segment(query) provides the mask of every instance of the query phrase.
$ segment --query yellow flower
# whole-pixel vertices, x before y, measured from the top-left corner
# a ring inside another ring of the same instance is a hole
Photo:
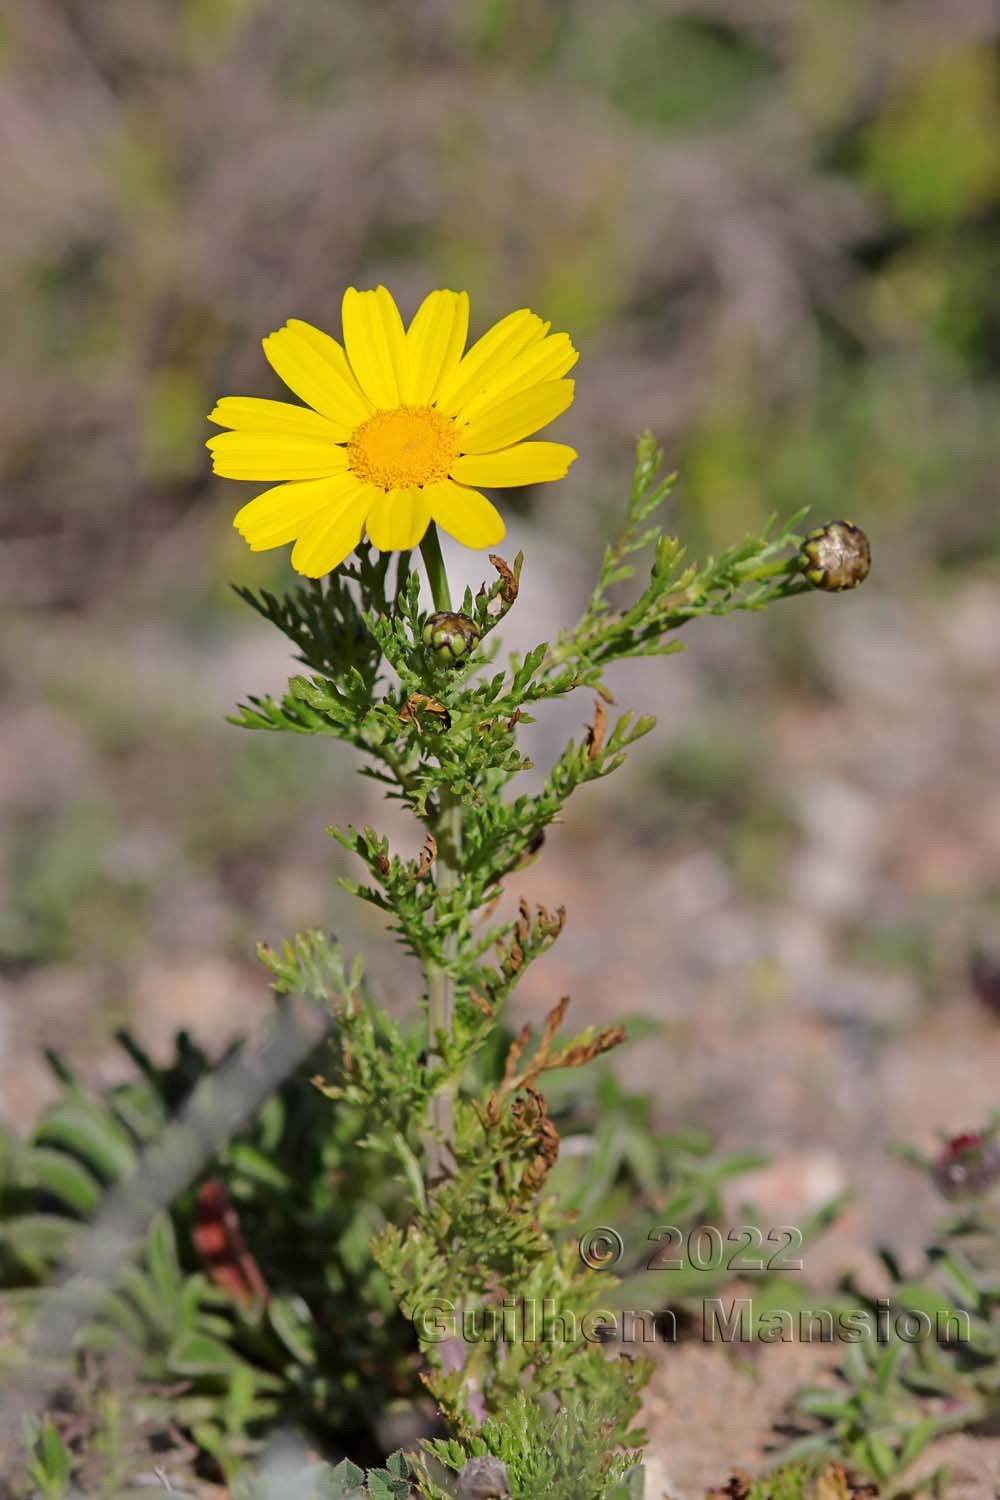
[[[233,523],[254,551],[296,542],[290,560],[300,574],[317,578],[337,567],[366,535],[382,551],[411,549],[420,542],[432,520],[467,547],[484,548],[501,542],[506,528],[494,505],[474,486],[504,487],[563,478],[576,454],[567,444],[522,441],[557,417],[573,401],[574,381],[563,378],[579,357],[566,333],[549,334],[550,325],[525,308],[506,316],[465,352],[469,309],[467,293],[432,291],[405,330],[392,295],[382,285],[375,291],[346,290],[342,307],[344,346],[305,322],[294,319],[262,341],[267,361],[305,406],[251,397],[224,397],[209,418],[229,430],[208,440],[216,474],[235,479],[282,481],[243,506]]]

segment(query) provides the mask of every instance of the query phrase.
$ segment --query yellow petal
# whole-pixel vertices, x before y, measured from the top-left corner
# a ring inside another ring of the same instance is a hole
[[[263,340],[263,349],[271,366],[290,389],[310,406],[343,429],[347,435],[372,413],[372,408],[358,387],[341,346],[327,334],[300,320],[293,320]]]
[[[281,433],[336,443],[346,441],[347,429],[329,420],[310,408],[289,403],[252,397],[223,397],[217,404],[207,419],[228,429]]]
[[[458,458],[451,467],[451,477],[463,483],[493,487],[508,487],[532,484],[562,479],[577,456],[576,451],[568,445],[549,442],[523,442],[499,451],[483,454],[472,454]]]
[[[347,466],[347,450],[331,442],[319,442],[309,438],[272,432],[230,431],[216,435],[205,442],[213,456],[213,472],[224,477],[238,479],[302,479],[319,478],[343,472]]]
[[[421,305],[410,324],[406,337],[409,356],[409,371],[405,400],[411,404],[420,405],[431,403],[436,390],[448,380],[460,360],[468,332],[469,300],[467,293],[442,290],[431,292]]]
[[[462,453],[485,453],[509,446],[548,424],[571,404],[574,392],[573,380],[562,379],[543,383],[521,392],[492,407],[486,413],[458,430],[459,443]]]
[[[577,361],[579,356],[567,334],[559,333],[548,337],[528,348],[505,366],[474,396],[457,413],[458,422],[467,422],[492,410],[494,406],[520,392],[540,383],[550,381],[565,375]]]
[[[360,541],[368,511],[380,493],[375,486],[363,484],[351,475],[354,485],[326,511],[315,518],[301,534],[291,554],[292,566],[306,577],[319,578],[339,566]]]
[[[425,487],[423,491],[424,498],[429,507],[431,518],[460,543],[471,548],[479,549],[498,544],[503,539],[506,529],[500,514],[488,499],[477,491],[447,479]]]
[[[543,339],[550,326],[526,308],[510,314],[495,325],[472,346],[449,378],[439,384],[435,405],[447,414],[454,415],[501,371],[508,362]]]
[[[408,367],[406,337],[400,315],[392,296],[383,285],[373,291],[360,291],[351,287],[345,292],[342,305],[343,332],[348,357],[356,378],[369,399],[377,409],[390,409],[402,403],[401,389],[406,386]]]
[[[264,492],[246,504],[235,516],[233,524],[254,551],[266,550],[295,540],[321,514],[328,513],[358,489],[354,475],[344,474],[331,478],[282,484]]]
[[[381,551],[409,550],[420,542],[429,524],[430,513],[422,491],[416,487],[381,492],[367,515],[366,528],[369,539]]]

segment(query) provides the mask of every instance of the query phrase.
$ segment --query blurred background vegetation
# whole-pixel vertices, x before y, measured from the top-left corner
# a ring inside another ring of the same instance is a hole
[[[278,684],[286,662],[229,592],[228,580],[273,585],[288,577],[285,552],[251,557],[229,525],[247,490],[209,477],[205,415],[220,392],[280,395],[258,339],[293,315],[337,331],[343,285],[387,281],[408,313],[432,286],[468,287],[477,331],[513,306],[531,304],[581,345],[577,403],[558,431],[582,450],[570,483],[508,497],[543,558],[592,557],[626,484],[635,432],[652,427],[682,476],[674,523],[695,548],[716,548],[775,509],[849,515],[874,535],[879,596],[849,650],[826,622],[846,619],[854,600],[799,614],[704,650],[679,684],[659,753],[645,759],[629,796],[608,793],[622,850],[679,846],[694,907],[729,879],[752,916],[789,898],[793,856],[817,843],[853,892],[832,909],[849,963],[906,976],[923,998],[940,980],[928,906],[947,924],[971,889],[992,911],[988,853],[1000,836],[995,804],[985,847],[955,873],[937,846],[913,845],[914,807],[887,852],[856,832],[901,784],[931,793],[954,745],[911,754],[908,784],[886,723],[925,714],[922,658],[958,588],[995,579],[1000,529],[994,489],[1000,364],[1000,16],[991,0],[446,0],[11,0],[0,28],[1,294],[5,308],[0,414],[0,806],[0,1022],[6,1115],[24,1118],[47,1088],[31,1046],[56,1039],[100,1071],[111,1024],[137,1022],[154,1049],[181,1023],[214,1035],[238,1028],[265,999],[252,944],[313,922],[341,924],[323,826],[356,800],[346,762],[312,741],[294,747],[240,734],[219,722],[237,696]],[[629,1009],[705,975],[654,946],[626,972]],[[965,599],[977,654],[963,665],[973,700],[993,666],[991,591]],[[810,710],[853,699],[876,694],[870,738],[847,720],[802,731]],[[848,742],[873,746],[878,772],[828,768],[819,791],[801,779],[813,756],[847,754]],[[730,943],[758,1001],[780,991],[770,956]],[[584,934],[573,980],[600,975]],[[792,934],[784,948],[807,969],[818,949]],[[926,905],[895,899],[906,868]],[[974,843],[985,806],[978,794],[964,829]],[[722,849],[721,874],[697,852]]]

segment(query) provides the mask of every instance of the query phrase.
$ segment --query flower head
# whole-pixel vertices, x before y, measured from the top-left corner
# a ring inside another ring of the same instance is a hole
[[[281,481],[242,507],[233,523],[254,551],[295,542],[291,564],[306,577],[319,577],[337,567],[366,535],[381,552],[416,547],[432,521],[466,546],[480,549],[498,544],[506,533],[502,517],[476,486],[507,487],[563,478],[576,454],[567,444],[524,440],[562,413],[573,400],[574,382],[563,378],[579,357],[566,333],[550,334],[550,325],[525,308],[507,315],[465,352],[469,307],[467,293],[432,291],[405,329],[392,295],[382,285],[375,291],[346,290],[342,307],[344,345],[309,324],[294,319],[262,341],[267,360],[303,405],[250,397],[224,397],[211,412],[210,420],[229,430],[208,440],[216,474],[235,479]]]
[[[481,634],[474,621],[466,615],[451,611],[440,611],[428,616],[423,629],[423,640],[425,644],[447,660],[456,661],[469,654],[478,643]]]
[[[867,578],[871,564],[871,550],[869,540],[865,532],[853,523],[845,520],[834,520],[810,533],[800,552],[800,565],[805,576],[813,587],[828,592],[839,592],[857,587]]]

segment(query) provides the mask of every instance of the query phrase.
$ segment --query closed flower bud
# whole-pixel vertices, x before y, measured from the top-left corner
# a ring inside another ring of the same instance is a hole
[[[954,1137],[946,1143],[932,1168],[932,1176],[938,1189],[946,1198],[953,1199],[975,1196],[989,1190],[1000,1178],[1000,1145],[990,1136],[985,1137],[977,1133],[964,1133]]]
[[[464,1466],[459,1475],[457,1494],[458,1500],[507,1500],[511,1493],[505,1464],[492,1456],[473,1458]]]
[[[423,629],[423,642],[443,657],[457,661],[466,656],[474,649],[479,640],[479,631],[473,620],[461,613],[443,611],[432,614],[427,620]]]
[[[844,520],[835,520],[810,533],[800,552],[800,564],[805,577],[816,588],[830,593],[858,587],[868,575],[871,563],[871,550],[867,534],[854,524]]]

